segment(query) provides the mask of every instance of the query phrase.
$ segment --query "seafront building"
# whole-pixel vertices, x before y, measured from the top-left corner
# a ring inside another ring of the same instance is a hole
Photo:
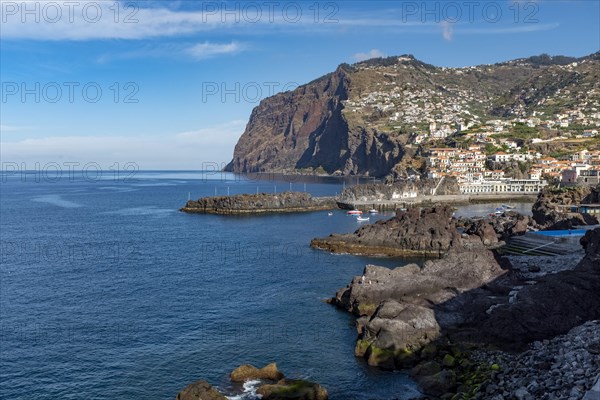
[[[487,181],[467,182],[459,184],[461,194],[505,194],[509,193],[520,194],[535,194],[542,190],[547,184],[546,180],[532,179],[500,179],[502,180]]]

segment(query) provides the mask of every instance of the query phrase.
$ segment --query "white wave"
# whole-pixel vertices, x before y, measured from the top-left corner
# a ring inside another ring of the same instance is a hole
[[[246,381],[243,385],[243,393],[239,395],[231,396],[225,396],[230,400],[250,400],[261,399],[263,396],[257,394],[256,392],[261,381],[257,380]]]

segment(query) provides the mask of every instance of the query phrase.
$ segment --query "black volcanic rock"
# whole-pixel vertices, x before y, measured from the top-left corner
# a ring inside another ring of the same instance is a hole
[[[177,394],[176,400],[227,400],[227,397],[226,397],[217,391],[207,382],[202,380],[191,384],[187,386]]]
[[[469,340],[484,343],[492,343],[509,348],[522,349],[527,344],[537,340],[549,339],[566,332],[584,322],[600,318],[600,228],[588,232],[582,240],[586,248],[586,255],[574,268],[542,277],[533,284],[518,286],[512,289],[512,300],[495,307],[486,313],[473,313],[453,335],[458,339],[467,336]],[[468,297],[462,300],[464,304],[474,304],[478,301]]]
[[[407,255],[426,255],[439,257],[447,251],[451,245],[460,241],[460,235],[452,218],[453,210],[451,206],[436,206],[429,208],[410,208],[406,211],[398,211],[397,216],[385,221],[379,221],[374,224],[365,225],[352,234],[335,234],[325,238],[319,238],[311,240],[311,246],[337,253],[367,254],[396,256]]]
[[[181,211],[192,213],[227,214],[252,214],[286,212],[303,212],[325,210],[333,209],[337,207],[335,201],[331,198],[316,198],[307,193],[297,192],[284,192],[279,194],[243,194],[230,196],[208,197],[188,201]]]
[[[399,369],[408,367],[416,360],[415,356],[423,346],[438,339],[446,328],[457,321],[450,319],[442,319],[437,317],[435,306],[448,301],[466,292],[488,284],[506,273],[492,252],[484,247],[479,238],[472,238],[463,243],[453,245],[448,254],[441,259],[427,261],[422,269],[415,264],[391,269],[374,266],[367,266],[362,276],[355,277],[349,286],[338,291],[332,303],[360,317],[357,322],[359,334],[355,350],[355,355],[366,358],[369,364],[388,369]]]
[[[572,205],[596,203],[600,202],[600,186],[594,188],[590,186],[584,185],[582,186],[570,187],[558,189],[549,187],[542,190],[532,208],[533,217],[540,226],[547,229],[568,229],[578,225],[594,225],[599,223],[598,218],[592,215],[586,214],[571,213],[565,214],[558,211],[558,206],[568,206]]]

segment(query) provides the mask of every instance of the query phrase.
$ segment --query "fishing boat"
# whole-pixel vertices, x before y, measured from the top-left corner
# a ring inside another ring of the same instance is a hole
[[[502,206],[503,208],[508,210],[513,209],[516,207],[514,206],[503,204]]]
[[[358,218],[357,216],[357,221],[361,222],[365,221],[369,221],[370,217],[364,217],[364,218],[359,216]]]
[[[505,210],[504,208],[496,208],[494,212],[495,215],[500,215],[504,214]]]
[[[375,209],[373,209],[369,210],[369,213],[372,214],[378,214],[379,212],[379,211]]]
[[[362,211],[358,210],[351,210],[347,212],[347,215],[362,215],[363,213]]]

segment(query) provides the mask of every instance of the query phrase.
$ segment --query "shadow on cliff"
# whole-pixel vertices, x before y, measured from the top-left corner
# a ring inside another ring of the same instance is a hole
[[[432,306],[441,329],[441,338],[449,338],[451,342],[493,346],[510,351],[522,351],[532,342],[552,338],[558,335],[567,333],[572,328],[590,320],[600,319],[600,229],[596,229],[594,234],[590,232],[586,237],[586,254],[578,264],[574,269],[546,275],[534,280],[526,280],[517,272],[510,270],[504,275],[478,288],[464,292],[445,302]],[[500,265],[506,266],[506,260],[496,255]]]

